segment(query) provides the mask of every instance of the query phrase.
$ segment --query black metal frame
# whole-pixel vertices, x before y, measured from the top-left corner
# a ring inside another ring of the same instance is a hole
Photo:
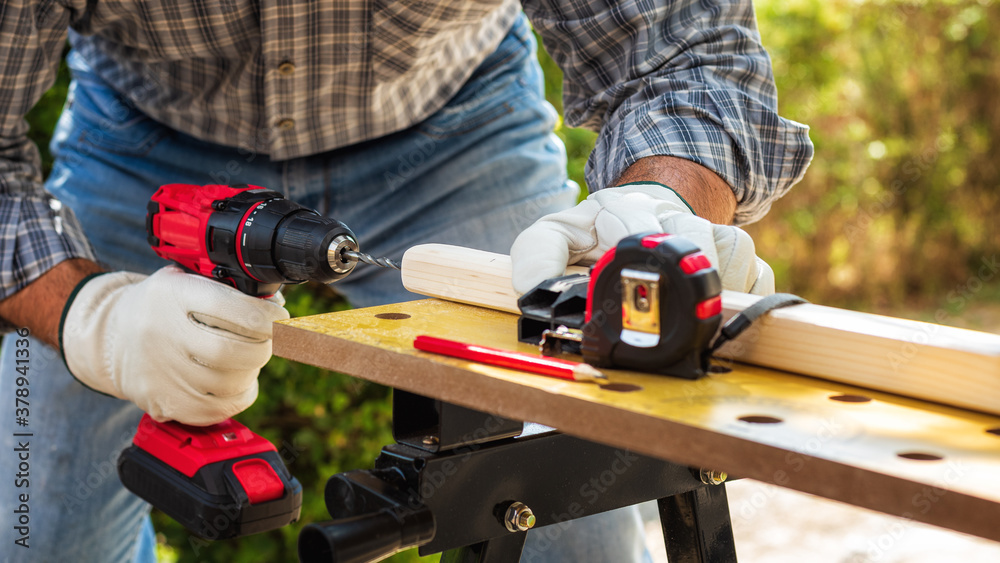
[[[326,505],[335,521],[307,526],[299,537],[300,560],[339,563],[369,561],[417,545],[422,556],[443,551],[442,563],[507,563],[519,560],[526,532],[511,532],[505,524],[506,509],[516,501],[528,506],[534,514],[535,528],[657,499],[670,563],[722,563],[736,560],[725,486],[702,483],[699,470],[553,432],[517,437],[522,423],[397,390],[394,399],[394,435],[399,443],[384,447],[372,470],[358,470],[335,475],[326,486]]]

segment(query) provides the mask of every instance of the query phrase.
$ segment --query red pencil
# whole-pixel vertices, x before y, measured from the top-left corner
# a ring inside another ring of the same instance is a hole
[[[420,334],[414,341],[414,347],[421,350],[497,366],[509,368],[574,381],[606,381],[607,377],[598,370],[587,364],[493,348],[475,345]]]

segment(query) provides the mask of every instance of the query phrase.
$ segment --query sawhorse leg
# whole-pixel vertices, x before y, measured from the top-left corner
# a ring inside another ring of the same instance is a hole
[[[736,563],[735,547],[725,485],[721,484],[714,486],[708,485],[691,491],[658,500],[659,512],[669,563]]]

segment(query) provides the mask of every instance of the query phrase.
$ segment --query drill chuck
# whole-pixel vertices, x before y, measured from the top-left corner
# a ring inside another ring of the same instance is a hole
[[[352,271],[355,263],[330,255],[330,249],[342,246],[357,249],[356,239],[348,227],[339,221],[322,216],[269,190],[247,190],[229,199],[224,206],[210,217],[208,222],[209,256],[217,267],[213,277],[230,278],[244,274],[264,285],[308,282],[330,283],[342,279]]]

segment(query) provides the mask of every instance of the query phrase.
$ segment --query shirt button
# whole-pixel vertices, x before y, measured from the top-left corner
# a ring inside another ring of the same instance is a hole
[[[280,74],[286,76],[290,76],[295,70],[295,65],[290,61],[285,61],[280,64],[277,68]]]
[[[295,122],[293,119],[289,119],[285,118],[287,119],[283,119],[277,123],[277,127],[281,130],[286,131],[293,129],[295,126]]]

